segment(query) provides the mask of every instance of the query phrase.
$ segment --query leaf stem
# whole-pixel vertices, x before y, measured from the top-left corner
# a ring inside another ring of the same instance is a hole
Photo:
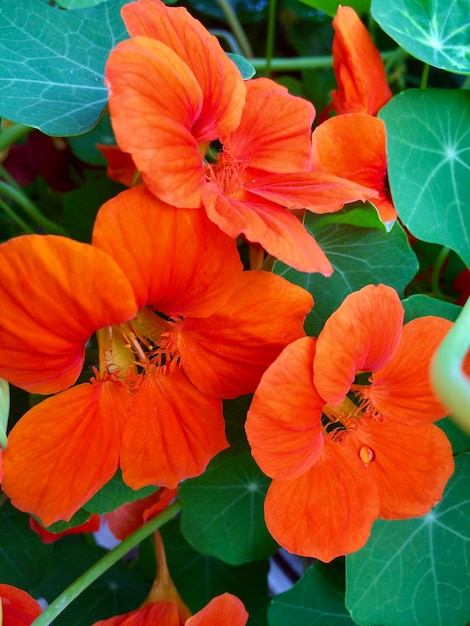
[[[14,124],[10,126],[3,129],[0,134],[0,153],[8,148],[15,143],[20,139],[29,134],[34,128],[20,124]]]
[[[441,400],[452,412],[450,416],[461,429],[470,435],[470,380],[463,370],[463,362],[470,347],[470,335],[468,331],[470,327],[470,299],[468,299],[456,321],[440,345],[432,361],[431,368],[431,377],[434,388]]]
[[[30,234],[34,233],[34,230],[19,216],[16,213],[9,205],[0,198],[0,207],[9,218],[19,226],[24,233]]]
[[[79,595],[113,565],[156,530],[172,519],[182,509],[180,504],[177,500],[160,514],[138,529],[110,551],[75,581],[51,603],[39,617],[33,622],[31,626],[48,626]]]
[[[5,182],[0,180],[0,192],[14,201],[27,213],[27,215],[43,228],[45,232],[63,235],[68,234],[61,226],[45,217],[32,201],[22,192],[21,188],[10,185]]]
[[[269,65],[271,71],[294,71],[306,69],[321,69],[333,66],[333,59],[331,55],[323,56],[296,57],[292,58],[270,58]],[[266,71],[268,64],[268,59],[258,57],[256,58],[248,58],[249,63],[257,70]],[[381,56],[384,62],[398,57],[397,50],[392,50],[381,53]]]
[[[266,43],[265,51],[266,63],[265,73],[268,78],[271,73],[271,61],[273,56],[274,48],[274,44],[276,24],[276,0],[269,0],[268,17]]]
[[[442,293],[439,284],[440,275],[441,275],[443,267],[448,258],[450,251],[448,247],[443,246],[440,251],[434,263],[431,278],[431,288],[434,295],[440,299],[448,301],[452,301],[452,298],[449,297]]]
[[[430,68],[429,64],[424,64],[422,74],[421,76],[420,87],[421,90],[426,88],[427,86],[428,79],[430,70]]]
[[[230,27],[242,50],[245,57],[251,57],[253,53],[250,43],[240,22],[229,1],[227,0],[217,0],[218,3]]]

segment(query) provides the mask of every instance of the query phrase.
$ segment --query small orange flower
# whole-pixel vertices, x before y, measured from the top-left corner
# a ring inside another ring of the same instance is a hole
[[[0,584],[0,623],[4,626],[30,626],[42,611],[40,606],[37,601],[32,598],[27,592],[13,586],[6,584]]]
[[[141,186],[127,190],[106,203],[98,212],[91,245],[56,236],[24,235],[0,245],[0,296],[3,306],[0,318],[0,376],[33,393],[57,394],[34,406],[12,429],[4,456],[4,489],[16,507],[34,514],[46,525],[72,516],[121,466],[125,483],[135,489],[151,484],[175,488],[182,479],[202,473],[212,457],[227,446],[221,400],[253,391],[265,370],[289,341],[304,335],[303,322],[313,303],[309,293],[268,272],[243,270],[234,241],[222,233],[201,211],[171,208]],[[72,387],[82,370],[86,345],[96,331],[97,339],[95,374],[90,382]],[[19,296],[28,284],[28,299]]]
[[[274,538],[289,551],[327,561],[359,549],[366,543],[374,519],[402,519],[426,514],[439,500],[454,467],[451,446],[444,433],[431,422],[446,416],[446,411],[432,390],[429,373],[430,359],[452,324],[438,317],[417,318],[403,326],[403,308],[395,291],[388,287],[370,285],[348,296],[326,323],[317,340],[311,337],[301,338],[287,347],[265,373],[255,393],[248,415],[246,428],[253,455],[263,471],[273,479],[265,501],[266,522]]]

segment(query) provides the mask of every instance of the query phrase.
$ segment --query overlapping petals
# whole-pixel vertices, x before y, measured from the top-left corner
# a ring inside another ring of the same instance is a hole
[[[33,622],[41,613],[41,608],[37,601],[32,598],[28,593],[16,587],[6,584],[0,584],[0,620],[3,626],[30,626]]]
[[[432,355],[450,326],[447,320],[435,317],[419,318],[402,326],[403,309],[395,291],[389,287],[371,285],[349,296],[326,323],[318,338],[301,338],[289,345],[266,371],[255,393],[247,418],[246,430],[254,458],[264,472],[273,478],[265,502],[266,522],[273,537],[289,551],[327,561],[361,548],[367,542],[375,518],[400,519],[423,515],[438,503],[454,467],[451,446],[445,434],[431,422],[445,416],[446,411],[434,394],[429,381],[429,366]],[[356,379],[357,375],[370,378],[368,383]]]

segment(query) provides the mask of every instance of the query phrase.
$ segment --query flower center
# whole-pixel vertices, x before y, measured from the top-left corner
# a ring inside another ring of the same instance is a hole
[[[220,152],[217,162],[213,164],[208,163],[206,167],[206,173],[207,179],[217,185],[225,197],[237,199],[241,199],[244,192],[243,185],[245,166],[238,162],[225,152]]]

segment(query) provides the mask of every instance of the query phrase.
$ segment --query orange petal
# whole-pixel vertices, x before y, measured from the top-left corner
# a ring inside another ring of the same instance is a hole
[[[106,79],[109,89],[109,105],[113,129],[120,148],[131,155],[138,169],[152,192],[163,200],[180,207],[197,208],[200,204],[204,172],[202,157],[198,150],[198,143],[207,141],[207,137],[198,135],[195,130],[203,104],[203,93],[191,70],[178,55],[163,43],[142,37],[120,43],[111,51],[106,68]]]
[[[79,385],[47,399],[35,406],[22,417],[12,430],[8,439],[8,447],[4,453],[4,474],[3,489],[18,509],[34,514],[47,526],[59,520],[67,520],[103,486],[114,474],[118,466],[123,424],[126,415],[129,399],[127,388],[110,380],[105,382]]]
[[[321,425],[321,418],[324,402],[313,385],[313,361],[315,350],[315,338],[306,337],[297,340],[287,346],[273,364],[268,368],[256,390],[248,413],[245,428],[254,459],[265,474],[276,479],[292,479],[306,472],[317,460],[323,446],[323,437]]]
[[[142,607],[132,612],[96,622],[91,626],[145,626],[161,624],[165,626],[181,626],[181,622],[177,610],[176,604],[172,602],[157,602]]]
[[[222,414],[221,400],[203,394],[193,386],[181,369],[177,368],[172,372],[167,374],[162,373],[161,368],[148,369],[139,388],[134,394],[129,418],[125,427],[121,460],[124,481],[134,489],[151,484],[175,488],[181,480],[201,474],[214,456],[228,445],[224,434],[225,426]]]
[[[217,224],[222,231],[232,237],[236,237],[243,234],[249,242],[261,244],[269,254],[300,271],[312,273],[319,272],[326,276],[332,275],[333,268],[318,244],[293,214],[277,204],[247,193],[243,201],[233,198],[226,198],[215,183],[207,183],[203,191],[203,203],[210,220]]]
[[[97,146],[107,161],[108,165],[107,172],[108,177],[115,181],[123,184],[128,187],[133,186],[135,179],[138,174],[138,171],[134,163],[130,154],[124,152],[117,146],[112,146],[100,144],[97,144]]]
[[[101,517],[97,514],[92,514],[88,520],[88,521],[78,526],[73,527],[61,532],[52,532],[43,527],[35,518],[31,517],[29,519],[29,525],[31,530],[39,535],[44,543],[52,543],[58,540],[65,535],[88,533],[94,532],[99,530],[101,523]]]
[[[334,64],[334,70],[339,89],[332,92],[333,107],[338,115],[353,112],[359,112],[376,115],[378,111],[392,96],[391,90],[388,86],[385,69],[379,53],[374,44],[366,28],[355,11],[351,7],[344,6],[338,8],[333,24],[335,31],[332,48]]]
[[[446,416],[448,412],[435,393],[430,376],[430,366],[433,355],[453,324],[449,321],[434,315],[415,319],[404,325],[400,344],[392,360],[382,369],[373,374],[371,387],[366,388],[368,392],[366,397],[370,398],[377,409],[390,420],[403,422],[410,425],[433,422]]]
[[[185,621],[185,626],[219,626],[222,624],[225,626],[245,626],[248,619],[248,614],[242,602],[235,596],[229,593],[225,593],[212,599],[204,608]]]
[[[226,140],[222,139],[226,150],[236,159],[243,164],[269,172],[289,172],[306,171],[310,169],[311,149],[311,129],[315,114],[313,105],[302,98],[290,95],[286,88],[266,78],[260,78],[247,81],[247,96],[240,125]]]
[[[195,386],[205,393],[225,399],[253,392],[263,373],[288,343],[304,335],[303,322],[313,303],[311,295],[306,291],[271,273],[260,271],[246,271],[234,283],[234,290],[226,304],[211,316],[203,319],[184,318],[178,338],[178,345],[182,367]]]
[[[289,174],[274,174],[260,178],[255,177],[244,185],[247,190],[257,195],[279,204],[289,209],[307,209],[315,213],[325,213],[334,212],[342,208],[347,203],[359,200],[365,201],[370,199],[374,193],[378,196],[377,192],[345,178],[321,172],[300,172]]]
[[[401,337],[404,312],[397,291],[385,285],[368,285],[360,290],[348,295],[340,306],[328,319],[318,338],[314,366],[314,383],[320,395],[332,406],[338,406],[349,391],[357,373],[374,371],[385,366],[390,362],[398,347]]]
[[[205,27],[182,7],[168,7],[159,0],[141,0],[124,5],[122,15],[131,37],[144,36],[160,41],[171,49],[190,68],[202,90],[202,108],[193,129],[199,143],[210,141],[235,129],[239,123],[245,99],[245,84],[238,69],[225,53],[216,37],[210,34]]]
[[[93,245],[103,250],[119,264],[133,286],[139,306],[151,305],[167,315],[193,315],[204,316],[210,314],[224,303],[230,294],[233,277],[241,273],[242,267],[234,241],[208,220],[203,210],[177,209],[158,200],[143,185],[120,193],[102,206],[97,216],[93,233]]]
[[[379,511],[379,497],[374,482],[353,452],[341,444],[325,439],[325,445],[317,463],[301,476],[291,480],[274,480],[269,487],[265,502],[265,517],[268,529],[276,541],[288,551],[298,555],[317,558],[327,563],[337,557],[351,553],[363,547],[369,536],[372,523],[377,518]]]
[[[0,584],[0,622],[5,626],[30,626],[42,611],[40,606],[37,601],[32,598],[28,593],[23,590],[7,584]]]
[[[121,271],[111,258],[89,245],[53,235],[26,235],[9,240],[0,246],[0,300],[3,304],[0,322],[0,377],[30,392],[47,394],[62,390],[75,382],[82,369],[85,346],[91,335],[101,327],[123,322],[133,318],[137,310],[131,287]]]
[[[362,186],[364,195],[375,205],[383,222],[397,219],[396,211],[391,201],[387,175],[387,167],[385,125],[382,120],[371,116],[359,113],[355,113],[331,118],[319,125],[312,134],[313,153],[312,162],[312,170],[317,173],[329,174],[348,179]],[[370,189],[368,198],[365,187]]]
[[[401,519],[420,516],[425,514],[440,501],[445,487],[454,469],[452,448],[444,432],[434,425],[415,426],[411,428],[402,424],[392,423],[386,420],[379,424],[374,420],[366,421],[362,419],[348,437],[348,447],[355,451],[358,456],[360,449],[364,446],[373,451],[374,460],[365,466],[377,486],[380,499],[380,517],[386,519]]]

